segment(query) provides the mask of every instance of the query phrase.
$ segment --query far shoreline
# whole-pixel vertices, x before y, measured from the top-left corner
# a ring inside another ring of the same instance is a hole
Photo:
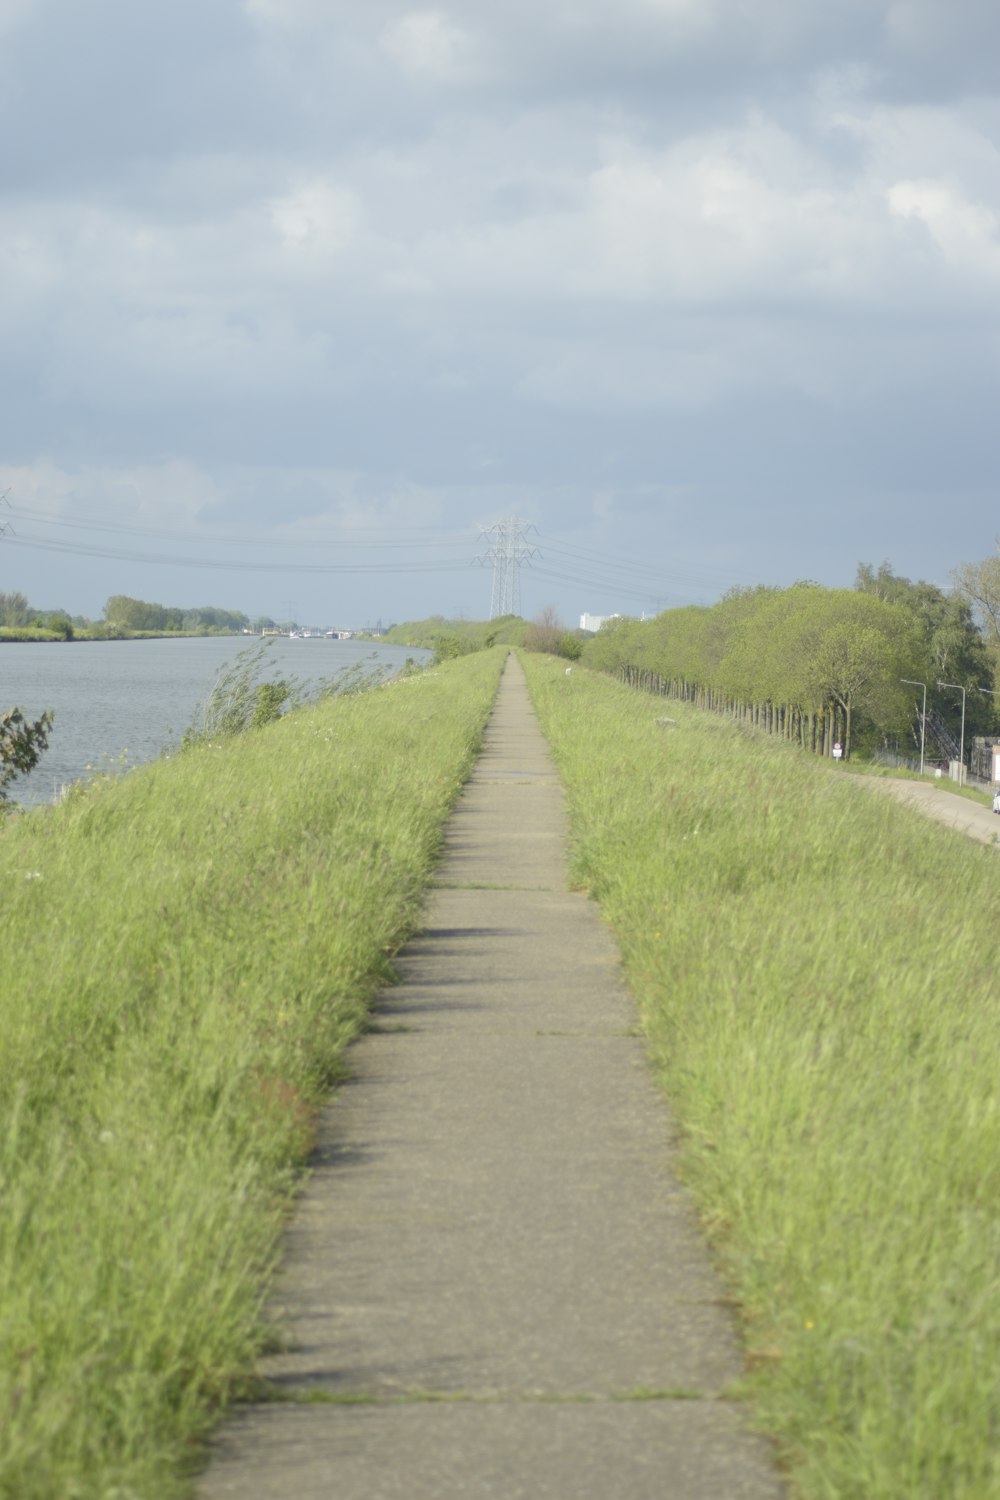
[[[14,629],[14,634],[0,628],[0,644],[103,644],[139,640],[184,639],[262,639],[257,634],[232,631],[137,631],[95,635],[87,633],[77,633],[67,636],[44,630]]]

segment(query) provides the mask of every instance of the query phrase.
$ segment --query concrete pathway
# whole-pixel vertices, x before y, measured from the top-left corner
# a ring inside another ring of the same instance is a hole
[[[566,889],[563,797],[515,657],[510,657],[478,767],[447,827],[446,851],[421,934],[400,957],[401,985],[383,994],[373,1030],[351,1050],[353,1074],[324,1115],[318,1161],[291,1228],[279,1296],[288,1349],[264,1367],[277,1400],[244,1409],[217,1435],[199,1500],[467,1500],[776,1500],[783,1494],[766,1442],[743,1431],[745,1411],[720,1396],[741,1372],[740,1354],[689,1203],[673,1175],[669,1118],[650,1076],[613,944],[593,904]]]

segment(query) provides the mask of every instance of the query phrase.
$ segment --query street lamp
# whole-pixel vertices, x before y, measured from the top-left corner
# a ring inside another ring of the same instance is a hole
[[[959,785],[964,784],[964,737],[966,692],[965,686],[938,681],[937,686],[941,688],[951,688],[962,692],[962,708],[960,750],[960,762]]]
[[[923,690],[923,703],[921,715],[920,769],[920,774],[923,775],[924,770],[926,714],[926,706],[927,684],[907,679],[900,679],[904,684],[921,686]]]

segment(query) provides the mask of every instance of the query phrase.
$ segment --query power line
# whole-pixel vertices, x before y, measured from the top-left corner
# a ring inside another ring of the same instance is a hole
[[[420,527],[386,537],[384,533],[359,534],[354,530],[347,538],[316,535],[293,538],[246,533],[211,533],[140,526],[77,514],[70,517],[47,516],[10,505],[9,491],[0,495],[4,514],[34,524],[16,534],[12,525],[0,516],[0,534],[7,545],[68,556],[179,568],[242,572],[292,572],[304,575],[354,574],[413,575],[462,571],[473,563],[492,565],[491,618],[521,612],[520,565],[544,557],[539,548],[527,545],[526,536],[538,528],[513,516],[480,530],[480,539],[488,544],[485,552],[472,558],[468,534],[444,533],[434,527]],[[598,550],[543,536],[540,541],[550,565],[537,566],[538,575],[557,583],[663,607],[664,595],[719,587],[708,578],[709,570],[686,572],[663,568],[651,562],[615,557]],[[172,543],[179,550],[165,552],[116,544],[120,538]],[[339,560],[299,562],[290,553],[321,555],[329,551],[340,554]],[[233,555],[234,549],[254,551],[267,548],[267,560],[256,561]],[[58,528],[56,536],[40,534],[36,527]],[[222,555],[204,556],[205,547],[222,549]],[[93,533],[92,541],[65,533]]]
[[[369,562],[358,560],[340,563],[305,563],[270,559],[253,562],[179,555],[167,555],[88,545],[84,543],[57,542],[22,534],[6,538],[10,545],[67,555],[166,566],[227,571],[266,572],[282,571],[311,574],[362,573],[407,573],[465,571],[470,565],[469,559],[388,561]]]
[[[369,535],[355,533],[349,537],[336,538],[309,536],[298,539],[233,533],[217,534],[134,526],[77,516],[73,518],[50,517],[10,507],[12,515],[37,524],[117,535],[145,537],[189,544],[211,544],[259,547],[315,548],[320,547],[410,549],[414,547],[469,547],[468,535],[450,537],[442,534],[435,527],[415,528],[416,537],[402,536],[388,541],[380,532]],[[432,537],[423,537],[422,532],[435,532]]]
[[[553,554],[586,564],[598,563],[602,569],[625,573],[637,579],[648,576],[661,584],[665,578],[674,578],[687,582],[698,582],[713,586],[724,580],[727,587],[729,575],[718,569],[697,569],[690,571],[680,571],[622,559],[617,559],[604,552],[551,540],[543,534],[540,541],[548,554]]]

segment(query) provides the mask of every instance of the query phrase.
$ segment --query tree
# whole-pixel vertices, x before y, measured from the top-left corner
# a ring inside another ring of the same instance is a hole
[[[209,606],[188,610],[145,601],[122,595],[113,595],[107,601],[105,608],[105,620],[109,626],[123,630],[168,632],[188,630],[194,631],[209,629],[240,631],[247,623],[246,615]]]
[[[552,654],[559,654],[559,643],[565,632],[565,628],[559,621],[554,606],[548,605],[539,613],[528,627],[525,638],[525,648],[530,651]]]
[[[57,609],[46,612],[39,617],[39,624],[44,628],[60,636],[67,641],[72,640],[74,636],[73,622],[66,611]]]
[[[1000,642],[1000,557],[991,557],[979,563],[963,564],[953,570],[951,575],[956,587],[969,601],[980,617],[988,638],[995,642]]]
[[[189,631],[207,630],[240,632],[248,623],[248,617],[243,614],[210,606],[205,606],[187,610],[182,613],[181,622],[177,627]]]
[[[991,673],[994,689],[1000,689],[1000,556],[995,556],[978,563],[963,564],[953,570],[951,576],[958,594],[965,600],[980,623],[991,663]]]
[[[800,620],[799,633],[804,650],[803,675],[815,695],[835,704],[844,714],[844,755],[850,755],[855,713],[860,707],[876,726],[885,730],[905,720],[907,697],[900,680],[915,673],[922,656],[919,629],[907,608],[850,590],[813,590]]]
[[[142,630],[156,627],[148,624],[150,606],[143,601],[124,595],[112,595],[107,601],[105,607],[105,618],[108,624],[125,630]]]
[[[53,711],[45,711],[35,722],[26,719],[21,709],[16,707],[0,715],[0,804],[7,800],[7,788],[18,776],[28,774],[35,767],[42,752],[48,747],[48,734],[54,722]]]
[[[943,679],[967,688],[966,729],[971,733],[988,733],[997,715],[992,698],[975,690],[993,683],[995,667],[988,642],[975,617],[977,607],[970,590],[959,587],[949,594],[933,583],[911,580],[894,574],[888,562],[883,562],[876,573],[868,564],[859,564],[856,589],[890,603],[900,604],[908,609],[918,624],[927,660],[928,708],[958,729],[955,693],[939,691],[936,684]],[[972,576],[984,565],[966,565],[959,573],[968,571],[971,585],[988,595],[988,579],[975,581]],[[987,610],[978,606],[981,618],[988,620]],[[996,603],[1000,609],[1000,591]]]
[[[618,615],[605,619],[596,635],[584,643],[582,655],[585,662],[599,671],[614,672],[630,662],[633,637],[632,627],[638,624],[632,617]]]
[[[829,749],[838,725],[847,753],[855,734],[855,714],[863,709],[866,719],[883,731],[906,722],[907,698],[898,678],[917,675],[917,665],[924,660],[917,622],[906,608],[857,591],[828,589],[804,582],[782,591],[759,595],[753,612],[745,612],[739,629],[732,632],[727,653],[720,665],[720,679],[726,691],[739,698],[790,708],[803,717],[805,744]]]
[[[27,625],[30,621],[32,612],[26,596],[19,592],[0,593],[0,625],[10,627],[17,627]]]

